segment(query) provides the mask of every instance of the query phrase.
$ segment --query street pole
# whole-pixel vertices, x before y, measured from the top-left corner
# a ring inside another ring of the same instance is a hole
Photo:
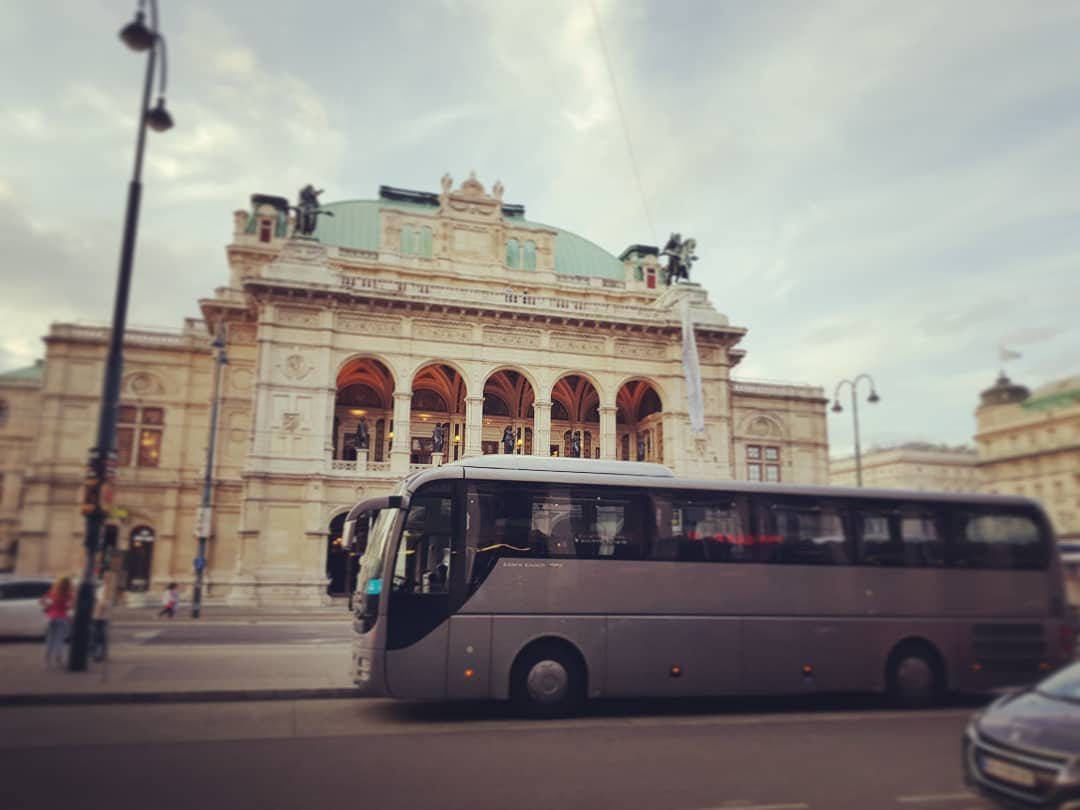
[[[141,175],[147,125],[161,132],[171,127],[172,122],[163,105],[164,81],[157,107],[149,107],[158,47],[165,41],[157,31],[156,2],[152,2],[152,28],[144,26],[142,11],[121,33],[121,38],[134,50],[149,50],[138,122],[137,140],[133,174],[128,187],[125,221],[108,354],[106,364],[96,442],[90,453],[84,491],[82,511],[85,517],[85,561],[76,601],[69,657],[69,670],[74,672],[87,670],[95,587],[94,564],[105,519],[115,457],[116,420],[123,363],[122,351],[142,189]]]
[[[876,391],[876,387],[869,374],[861,373],[852,380],[842,380],[837,384],[834,394],[834,403],[831,409],[834,413],[840,413],[843,409],[839,402],[840,389],[847,384],[851,390],[854,436],[856,479],[857,487],[862,488],[862,478],[860,432],[858,419],[857,390],[859,382],[865,379],[870,385],[871,390],[867,401],[873,404],[879,402],[880,398]]]
[[[227,361],[225,350],[225,344],[222,334],[224,327],[221,325],[212,345],[216,352],[215,359],[215,371],[212,398],[208,446],[201,504],[197,521],[198,543],[198,552],[194,561],[195,581],[192,604],[192,619],[200,619],[204,571],[206,566],[206,551],[212,524],[212,515],[211,506],[213,482],[213,468],[219,409],[219,395],[223,368]]]

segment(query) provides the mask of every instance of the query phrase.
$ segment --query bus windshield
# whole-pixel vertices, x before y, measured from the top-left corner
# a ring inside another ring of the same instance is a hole
[[[367,595],[379,595],[382,589],[382,567],[392,527],[400,510],[393,508],[386,508],[379,511],[369,533],[367,547],[360,561],[360,569],[356,592]]]

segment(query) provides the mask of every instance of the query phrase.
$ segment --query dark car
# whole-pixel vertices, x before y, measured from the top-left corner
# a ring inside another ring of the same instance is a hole
[[[1076,662],[1029,688],[1004,696],[973,717],[964,735],[963,758],[966,782],[984,795],[1009,808],[1052,808],[1056,810],[1080,810],[1080,662]]]

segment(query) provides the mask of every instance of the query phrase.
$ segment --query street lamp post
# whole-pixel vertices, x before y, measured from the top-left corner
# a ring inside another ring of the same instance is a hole
[[[162,133],[172,127],[173,122],[164,105],[167,70],[165,40],[159,32],[156,0],[150,0],[151,25],[145,25],[143,9],[146,0],[140,0],[135,19],[121,30],[119,37],[135,52],[148,51],[145,79],[138,119],[137,141],[133,173],[128,189],[125,221],[108,354],[106,363],[96,443],[90,452],[82,506],[86,527],[84,542],[86,557],[76,602],[75,619],[72,627],[69,666],[70,671],[87,670],[91,621],[94,603],[94,563],[106,514],[115,456],[116,420],[123,361],[122,352],[141,194],[141,177],[146,127]],[[150,100],[159,49],[162,60],[157,103],[151,109]]]
[[[201,503],[197,521],[198,547],[197,555],[194,561],[195,577],[192,605],[192,618],[200,619],[202,596],[203,578],[206,565],[206,553],[212,520],[211,502],[213,481],[213,467],[219,408],[219,396],[223,367],[228,363],[223,334],[224,326],[220,325],[212,345],[216,353],[215,360],[216,365],[213,388],[210,420],[209,437]]]
[[[880,399],[873,381],[869,374],[861,373],[852,380],[845,379],[838,383],[834,394],[834,403],[831,409],[834,413],[841,413],[843,409],[839,402],[839,395],[842,386],[847,385],[851,388],[852,411],[853,415],[856,471],[856,482],[858,487],[862,487],[861,452],[856,390],[860,381],[865,379],[869,384],[871,389],[867,401],[872,404],[877,403]]]

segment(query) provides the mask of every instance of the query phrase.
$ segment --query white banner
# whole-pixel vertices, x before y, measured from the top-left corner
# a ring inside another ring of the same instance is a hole
[[[693,322],[691,316],[689,299],[684,299],[682,303],[683,307],[682,318],[682,335],[683,339],[682,356],[688,401],[688,407],[691,429],[694,433],[705,433],[705,421],[700,367]]]

